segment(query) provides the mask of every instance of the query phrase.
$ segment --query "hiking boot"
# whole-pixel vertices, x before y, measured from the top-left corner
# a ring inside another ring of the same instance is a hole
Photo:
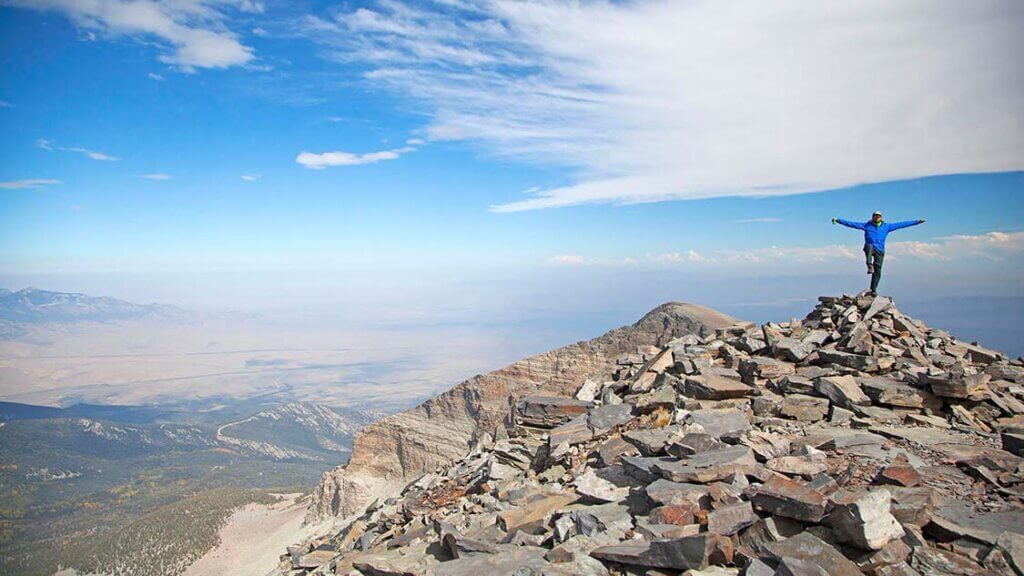
[[[870,290],[868,292],[867,290],[867,295],[872,297],[876,297],[877,295],[876,291]]]

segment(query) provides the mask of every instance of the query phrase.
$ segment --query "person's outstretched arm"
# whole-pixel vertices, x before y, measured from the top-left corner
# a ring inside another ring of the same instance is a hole
[[[896,230],[922,224],[926,221],[922,219],[917,220],[911,220],[899,222],[894,223],[890,225],[890,230]]]
[[[832,221],[835,225],[837,223],[847,227],[862,230],[866,229],[863,223],[849,221],[841,218],[833,218]]]

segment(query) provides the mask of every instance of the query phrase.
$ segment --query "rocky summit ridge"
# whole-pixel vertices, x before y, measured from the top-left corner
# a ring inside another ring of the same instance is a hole
[[[614,371],[617,357],[638,347],[662,344],[684,334],[709,333],[734,323],[735,319],[705,307],[679,302],[669,302],[654,309],[633,325],[613,330],[595,339],[577,343],[523,359],[501,369],[471,378],[412,409],[383,419],[364,428],[355,438],[351,457],[346,465],[326,473],[313,494],[307,519],[312,520],[333,516],[347,517],[360,511],[375,498],[400,491],[409,481],[463,457],[482,433],[492,433],[500,423],[506,423],[510,408],[519,397],[530,394],[571,395],[580,382],[588,378],[602,378]]]
[[[543,354],[456,386],[445,401],[417,408],[411,424],[392,416],[393,439],[412,442],[416,424],[436,426],[421,443],[432,448],[412,465],[396,466],[393,454],[362,458],[360,474],[390,469],[389,487],[339,530],[288,548],[275,575],[340,574],[355,576],[571,575],[804,576],[1024,575],[1024,362],[967,342],[901,314],[889,298],[862,296],[824,297],[805,319],[759,326],[716,315],[684,327],[670,308],[598,339]],[[458,415],[448,442],[432,447],[444,428],[445,408]]]

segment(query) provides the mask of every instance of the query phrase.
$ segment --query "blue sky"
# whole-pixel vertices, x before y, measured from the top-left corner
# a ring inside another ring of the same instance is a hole
[[[867,2],[827,10],[779,2],[768,15],[761,3],[691,2],[561,3],[532,1],[409,3],[394,1],[364,3],[180,0],[159,2],[9,0],[0,3],[0,284],[15,288],[25,284],[203,306],[272,306],[318,287],[317,303],[420,297],[419,309],[460,307],[471,292],[480,300],[573,302],[586,290],[593,308],[611,302],[630,312],[661,297],[716,297],[715,282],[732,282],[729,302],[759,301],[739,289],[752,278],[789,278],[775,290],[833,288],[833,280],[807,284],[808,276],[838,278],[854,292],[862,281],[858,233],[829,224],[831,216],[860,219],[881,208],[891,220],[926,218],[927,225],[898,232],[891,239],[888,286],[907,294],[1019,295],[1024,244],[1024,80],[1009,54],[1020,54],[1024,10],[1015,2],[935,4]],[[700,277],[704,291],[635,288],[636,277],[667,283]]]

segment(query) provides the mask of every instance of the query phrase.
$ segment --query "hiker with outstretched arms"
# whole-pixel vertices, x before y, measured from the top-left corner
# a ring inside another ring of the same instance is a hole
[[[885,254],[885,241],[888,234],[892,231],[925,223],[923,219],[891,223],[884,222],[881,213],[876,211],[872,216],[871,220],[863,223],[850,221],[839,218],[833,218],[832,223],[864,231],[864,252],[866,257],[867,273],[871,275],[869,294],[873,296],[877,295],[876,291],[881,277],[881,271]]]

